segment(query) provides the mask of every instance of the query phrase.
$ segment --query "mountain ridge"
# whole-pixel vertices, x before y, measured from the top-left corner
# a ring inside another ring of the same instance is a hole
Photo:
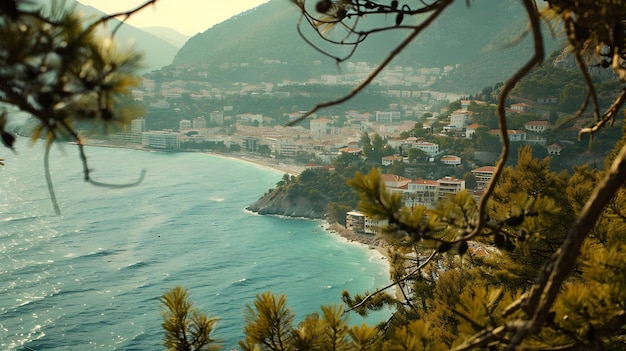
[[[518,51],[531,53],[532,47],[529,37],[520,41],[512,50],[504,48],[516,39],[523,30],[523,9],[516,0],[504,0],[495,4],[473,3],[468,7],[460,3],[453,6],[436,21],[400,55],[394,59],[392,65],[419,67],[442,67],[446,65],[460,65],[453,75],[434,86],[445,91],[475,91],[505,79],[528,59]],[[298,9],[293,6],[285,6],[285,0],[272,0],[214,26],[190,38],[178,52],[172,62],[172,66],[202,66],[210,70],[217,70],[228,62],[249,63],[264,59],[276,60],[294,66],[293,70],[314,70],[314,62],[322,62],[328,74],[336,73],[335,59],[324,55],[309,45],[300,37],[296,28],[299,17]],[[373,65],[379,64],[393,48],[407,36],[407,32],[391,30],[370,37],[357,49],[350,62],[367,62]],[[306,23],[301,28],[306,36],[323,50],[328,50],[340,57],[348,52],[349,47],[331,45],[315,39],[315,34]],[[547,52],[557,49],[560,43],[548,37],[546,41]],[[368,26],[378,26],[384,23],[389,24],[390,19],[372,19]],[[286,72],[282,78],[286,80],[295,80],[297,72]]]
[[[115,37],[120,46],[132,45],[133,49],[143,53],[142,66],[143,72],[161,69],[162,67],[170,65],[179,49],[166,40],[128,24],[124,22],[116,32]],[[75,0],[65,0],[65,8],[70,10],[73,6],[77,11],[82,11],[86,20],[87,21],[107,16],[107,14],[91,6],[85,5]],[[117,19],[111,19],[110,23],[103,28],[109,33],[122,22]],[[45,5],[47,3],[41,2]]]

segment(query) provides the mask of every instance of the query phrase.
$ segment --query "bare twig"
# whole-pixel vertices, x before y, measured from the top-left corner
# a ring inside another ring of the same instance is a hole
[[[427,19],[418,26],[416,26],[411,34],[400,43],[374,71],[362,82],[358,85],[348,94],[338,99],[318,104],[297,119],[288,123],[287,126],[292,126],[304,120],[321,109],[341,104],[351,99],[360,93],[365,87],[369,86],[374,79],[388,66],[395,57],[399,54],[426,28],[455,0],[444,0],[439,5]]]
[[[51,201],[56,215],[61,215],[61,211],[57,201],[52,181],[50,172],[49,163],[49,155],[52,144],[51,140],[46,142],[44,157],[44,169],[46,181]]]
[[[579,133],[579,139],[585,134],[590,134],[592,135],[602,128],[604,124],[610,121],[612,124],[617,114],[626,101],[626,88],[625,88],[615,100],[611,106],[597,122],[591,127],[581,129]]]
[[[517,83],[525,76],[536,66],[542,62],[544,57],[544,45],[540,25],[538,12],[533,1],[529,0],[524,0],[523,3],[527,13],[532,30],[534,49],[534,56],[508,80],[503,87],[498,99],[498,104],[497,108],[500,131],[502,138],[502,149],[499,162],[496,166],[492,177],[479,203],[477,223],[472,231],[458,240],[467,240],[479,234],[485,226],[487,221],[486,216],[487,203],[490,199],[495,189],[496,184],[501,176],[510,154],[510,142],[508,136],[505,107],[508,96]]]
[[[129,18],[136,13],[140,11],[150,5],[155,4],[159,0],[148,0],[142,4],[131,10],[126,11],[112,14],[105,16],[94,22],[87,28],[86,32],[92,31],[95,27],[111,20],[118,17],[125,17],[116,27],[112,33],[113,37],[121,25]]]
[[[360,307],[367,301],[374,296],[411,278],[415,274],[417,273],[436,256],[437,252],[435,249],[428,258],[421,264],[412,271],[407,274],[402,278],[396,281],[395,281],[384,287],[379,289],[365,297],[362,301],[352,307],[344,312],[345,313],[352,311]]]

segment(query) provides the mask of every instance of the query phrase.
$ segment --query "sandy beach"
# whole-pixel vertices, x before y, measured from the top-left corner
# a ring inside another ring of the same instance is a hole
[[[237,160],[254,164],[258,166],[271,169],[280,171],[287,174],[296,176],[306,169],[304,166],[295,164],[281,162],[276,160],[272,158],[267,158],[245,153],[227,153],[207,152],[203,152],[207,154],[218,156]]]

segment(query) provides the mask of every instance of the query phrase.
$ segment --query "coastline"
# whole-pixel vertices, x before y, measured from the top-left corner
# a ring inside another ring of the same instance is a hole
[[[388,261],[388,255],[385,240],[377,236],[357,233],[346,228],[337,223],[329,223],[323,219],[323,228],[330,233],[345,239],[349,242],[355,242],[367,246],[369,250],[376,250],[380,254],[382,259]],[[249,163],[264,168],[275,170],[295,176],[299,175],[305,168],[304,166],[277,162],[273,159],[260,157],[248,154],[230,154],[211,152],[202,152],[207,154],[222,157]]]
[[[304,166],[300,165],[284,163],[271,158],[266,158],[246,153],[223,153],[211,151],[180,151],[183,152],[196,152],[230,159],[248,163],[263,168],[269,169],[288,174],[293,176],[297,176],[305,170]],[[388,260],[386,245],[383,239],[372,235],[362,234],[354,232],[336,223],[329,223],[324,220],[323,228],[331,234],[336,235],[345,239],[349,242],[355,242],[367,246],[369,250],[374,250],[378,251],[383,259]],[[146,148],[106,144],[107,143],[91,143],[87,146],[132,149],[146,151],[160,151]]]
[[[296,176],[305,170],[305,166],[281,162],[271,158],[266,158],[247,153],[240,152],[234,153],[224,153],[213,151],[195,151],[181,150],[180,152],[200,153],[238,160],[244,162],[250,163],[258,166],[271,169]],[[90,139],[84,146],[96,147],[115,148],[138,150],[152,152],[168,152],[168,150],[149,149],[142,146],[133,144],[123,145],[119,145],[108,143],[104,140]]]
[[[297,176],[305,170],[304,166],[293,164],[283,163],[274,159],[261,157],[250,154],[240,153],[223,153],[202,151],[201,153],[227,158],[240,161],[249,163],[257,166],[274,170],[289,174],[290,175]]]

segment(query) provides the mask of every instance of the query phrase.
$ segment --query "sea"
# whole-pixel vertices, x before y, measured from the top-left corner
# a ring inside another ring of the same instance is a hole
[[[98,147],[85,147],[92,178],[100,182],[121,185],[135,182],[145,170],[145,177],[139,185],[128,187],[100,187],[84,182],[83,169],[77,145],[55,144],[50,153],[50,172],[61,215],[56,215],[50,199],[44,171],[44,147],[19,137],[15,153],[3,147],[0,156],[6,163],[0,170],[0,350],[163,350],[162,312],[158,297],[178,285],[188,289],[190,299],[198,310],[220,319],[212,336],[220,340],[225,350],[238,349],[237,342],[244,339],[244,311],[247,304],[252,305],[256,295],[269,291],[287,296],[287,302],[299,322],[309,313],[320,312],[319,306],[340,304],[342,289],[357,292],[372,291],[389,283],[388,265],[379,252],[360,244],[350,242],[326,230],[322,221],[256,215],[244,209],[274,186],[282,178],[282,172],[239,160],[203,153],[174,153]],[[376,324],[389,316],[383,311],[363,319],[356,315],[349,315],[351,324]]]

